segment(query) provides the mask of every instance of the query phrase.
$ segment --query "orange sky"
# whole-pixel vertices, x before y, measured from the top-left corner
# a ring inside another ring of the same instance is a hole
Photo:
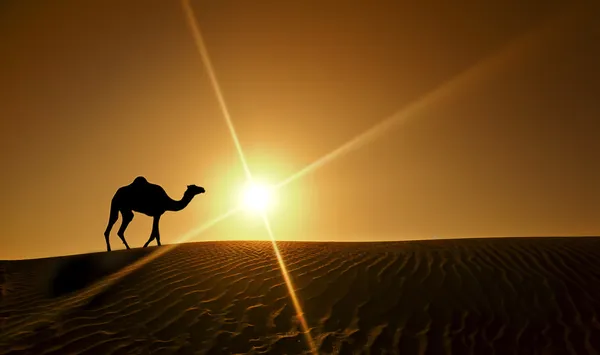
[[[600,131],[599,8],[594,2],[559,1],[531,2],[517,0],[469,1],[458,7],[451,2],[343,1],[244,1],[191,1],[228,108],[253,175],[276,184],[382,121],[418,101],[402,123],[392,125],[360,147],[337,157],[279,191],[279,205],[270,214],[275,237],[291,240],[399,240],[413,238],[532,235],[600,235]],[[0,80],[2,84],[0,112],[1,188],[0,259],[29,258],[106,250],[103,235],[113,192],[139,175],[163,186],[172,198],[180,199],[187,184],[203,185],[207,191],[179,213],[168,212],[161,220],[162,242],[167,243],[233,207],[245,175],[179,1],[150,0],[138,1],[43,1],[3,0],[0,6]],[[240,213],[193,240],[268,238],[260,218]],[[130,246],[141,247],[151,231],[151,218],[138,214],[126,233]],[[113,229],[112,248],[123,248]]]

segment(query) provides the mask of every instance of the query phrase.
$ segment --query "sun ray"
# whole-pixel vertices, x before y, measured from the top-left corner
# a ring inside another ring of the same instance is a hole
[[[543,34],[548,38],[551,30],[555,29],[560,20],[571,19],[572,12],[563,12],[556,16],[550,17],[545,21],[517,37],[493,53],[458,74],[443,82],[435,88],[409,104],[392,115],[346,142],[295,173],[275,186],[278,189],[319,168],[351,151],[359,148],[379,137],[393,127],[406,122],[440,99],[456,92],[459,88],[472,84],[499,69],[509,60],[514,58],[525,50],[531,48],[531,44],[540,44]]]
[[[43,315],[35,315],[35,317],[23,317],[20,322],[11,326],[10,330],[0,336],[0,340],[5,339],[9,339],[13,335],[27,330],[28,327],[35,326],[41,321],[40,317],[44,317],[46,321],[50,321],[64,312],[79,306],[121,280],[128,275],[175,248],[178,244],[168,244],[160,247],[150,254],[143,257],[113,274],[97,282],[91,286],[74,294],[70,297],[47,309]],[[221,222],[225,220],[241,210],[239,207],[230,210],[196,228],[193,229],[181,236],[176,243],[184,242],[199,234],[204,232]]]
[[[234,126],[228,109],[226,104],[211,61],[201,32],[199,27],[192,7],[189,0],[182,0],[182,4],[186,17],[189,26],[195,41],[196,46],[208,72],[209,78],[215,92],[221,110],[225,119],[238,154],[243,166],[246,176],[249,181],[252,181],[252,177]]]
[[[243,209],[240,207],[236,207],[208,222],[201,226],[197,228],[193,229],[180,237],[179,237],[175,243],[182,243],[190,240],[191,238],[200,234],[211,228],[218,223],[232,216],[236,213],[241,211]]]
[[[316,354],[318,353],[313,339],[310,333],[309,328],[299,301],[296,295],[293,284],[288,272],[284,261],[281,255],[269,221],[266,215],[262,213],[262,217],[280,267],[281,272],[287,287],[291,299],[297,315],[297,318],[301,326],[311,353]]]

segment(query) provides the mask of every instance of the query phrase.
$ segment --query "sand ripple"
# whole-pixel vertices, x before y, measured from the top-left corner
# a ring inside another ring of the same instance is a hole
[[[380,243],[316,243],[280,242],[279,246],[319,353],[326,354],[366,353],[371,354],[600,354],[600,265],[600,238],[510,238]],[[149,354],[153,353],[202,354],[293,354],[309,352],[270,242],[206,242],[180,245],[139,268],[130,266],[158,249],[152,248],[37,260],[0,262],[0,354]]]

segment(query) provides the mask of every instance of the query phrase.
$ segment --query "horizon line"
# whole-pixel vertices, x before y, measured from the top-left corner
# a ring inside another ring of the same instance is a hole
[[[278,240],[275,242],[294,243],[327,243],[331,244],[342,243],[398,243],[418,241],[431,241],[452,240],[475,239],[506,239],[529,238],[600,238],[600,235],[589,234],[563,235],[558,234],[556,235],[509,235],[469,236],[462,237],[460,236],[439,236],[412,238],[394,240],[386,239],[364,240],[315,240],[311,239],[307,240]],[[168,246],[175,247],[179,245],[202,243],[212,243],[217,242],[221,243],[242,242],[271,242],[271,239],[208,239],[196,241],[188,241],[180,243],[163,243],[162,246],[150,246],[146,248],[140,247],[128,249],[115,249],[114,252],[129,252],[143,250],[152,250]],[[0,259],[0,262],[31,261],[56,258],[60,258],[99,254],[110,254],[105,251],[90,251],[82,253],[46,256],[16,259]]]

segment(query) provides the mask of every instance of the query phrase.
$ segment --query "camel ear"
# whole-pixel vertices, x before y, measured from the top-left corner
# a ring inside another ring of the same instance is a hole
[[[187,188],[191,188],[193,186],[191,185],[187,185]]]

